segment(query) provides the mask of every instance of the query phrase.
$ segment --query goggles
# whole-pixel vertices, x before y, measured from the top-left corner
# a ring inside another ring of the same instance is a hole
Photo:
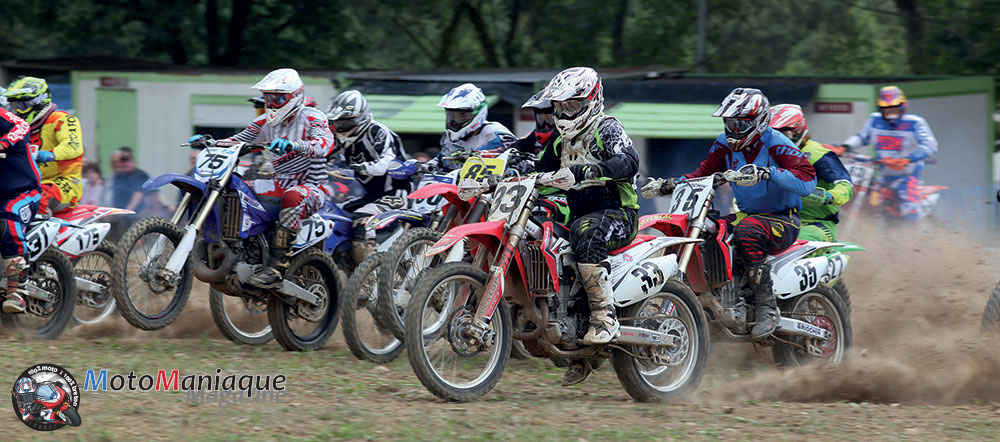
[[[449,129],[456,130],[460,129],[469,123],[474,118],[474,113],[472,110],[462,109],[446,109],[446,124]]]
[[[265,92],[264,94],[263,92],[265,107],[269,109],[276,109],[280,108],[296,97],[296,93],[271,93]]]
[[[331,124],[336,132],[348,132],[357,127],[358,125],[357,121],[353,118],[346,118],[340,119],[332,120]]]
[[[560,119],[570,120],[579,115],[587,106],[587,101],[582,98],[576,98],[574,99],[570,99],[563,101],[552,101],[555,116]]]
[[[755,125],[754,119],[743,117],[727,117],[723,119],[726,132],[730,134],[744,135],[750,132],[754,129]]]
[[[540,113],[536,112],[534,115],[536,124],[536,127],[543,128],[551,128],[555,127],[555,122],[553,113]]]

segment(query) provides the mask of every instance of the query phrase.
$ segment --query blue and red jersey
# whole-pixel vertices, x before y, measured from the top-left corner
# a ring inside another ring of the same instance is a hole
[[[785,136],[775,129],[768,128],[751,148],[736,153],[729,148],[724,133],[714,141],[707,157],[694,172],[684,175],[685,178],[697,178],[728,170],[736,170],[747,164],[753,164],[770,169],[770,178],[753,186],[746,187],[732,186],[738,205],[742,211],[748,214],[785,212],[791,209],[801,210],[801,197],[810,194],[815,188],[817,182],[815,170],[803,153]]]
[[[0,108],[0,151],[6,156],[0,159],[0,198],[8,198],[15,195],[40,188],[40,174],[31,154],[28,145],[30,125],[6,109]]]
[[[938,149],[937,142],[926,121],[920,116],[908,113],[903,115],[898,121],[892,122],[886,121],[879,112],[874,112],[859,133],[848,138],[844,143],[854,149],[874,143],[875,153],[878,159],[895,158],[908,159],[911,163],[901,170],[895,170],[885,167],[881,172],[882,177],[909,175],[918,173],[924,166],[923,160],[936,153]]]

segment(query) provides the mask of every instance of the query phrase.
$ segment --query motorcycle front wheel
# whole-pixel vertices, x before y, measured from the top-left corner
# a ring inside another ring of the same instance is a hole
[[[191,290],[193,274],[190,258],[185,262],[179,274],[171,276],[165,273],[166,264],[183,236],[181,230],[167,220],[160,218],[147,218],[132,226],[123,234],[113,260],[111,285],[112,293],[121,315],[133,326],[143,330],[156,330],[164,328],[176,319],[185,306]]]
[[[406,310],[405,341],[410,364],[421,383],[433,394],[445,400],[463,402],[477,399],[489,393],[499,381],[509,360],[511,348],[512,328],[509,306],[501,300],[484,332],[470,333],[476,308],[484,293],[488,277],[486,273],[467,263],[456,262],[443,264],[424,273],[418,282]]]
[[[379,295],[378,284],[378,272],[383,261],[384,253],[380,252],[369,257],[357,266],[347,283],[341,310],[342,331],[346,342],[351,351],[358,359],[381,363],[387,363],[397,358],[404,349],[402,341],[395,338],[378,320],[376,313],[376,300]]]
[[[692,392],[698,387],[705,370],[709,349],[709,330],[705,316],[693,292],[681,283],[671,281],[657,294],[623,309],[622,318],[634,318],[625,324],[649,329],[672,336],[678,345],[671,347],[630,346],[629,352],[616,348],[612,354],[612,362],[617,376],[625,391],[638,402],[650,402],[676,399]]]
[[[3,320],[5,327],[17,330],[22,330],[37,338],[54,339],[60,335],[72,318],[75,305],[75,281],[72,264],[64,254],[56,249],[51,248],[46,251],[24,271],[25,280],[24,285],[31,285],[48,293],[54,299],[44,300],[25,295],[27,309],[25,313],[17,314],[3,314]]]
[[[76,324],[85,325],[95,324],[104,320],[115,312],[116,305],[110,289],[114,252],[114,247],[103,242],[93,251],[82,255],[72,260],[74,267],[74,273],[76,277],[103,286],[104,292],[85,291],[78,287],[76,299],[77,306],[73,313],[73,320]]]
[[[263,345],[274,339],[267,315],[267,303],[248,297],[227,295],[213,288],[209,293],[211,315],[217,327],[226,338],[235,343],[245,345]]]
[[[310,351],[323,348],[337,327],[340,292],[344,286],[335,263],[329,255],[316,248],[309,248],[292,258],[284,278],[319,297],[319,304],[311,305],[293,298],[287,303],[284,295],[272,294],[267,309],[268,318],[274,337],[288,351]]]
[[[442,233],[428,228],[419,227],[411,229],[398,238],[386,252],[378,274],[377,312],[381,324],[385,327],[398,339],[402,340],[405,334],[404,327],[405,309],[417,283],[419,274],[440,260],[439,258],[426,258],[423,253],[442,237]]]

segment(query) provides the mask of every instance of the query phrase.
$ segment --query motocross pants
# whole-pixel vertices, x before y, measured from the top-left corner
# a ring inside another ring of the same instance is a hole
[[[894,195],[898,205],[895,207],[889,207],[890,212],[895,211],[899,212],[894,214],[902,217],[913,218],[919,216],[920,198],[919,192],[920,180],[917,174],[912,175],[892,176],[882,177],[883,191],[890,195]]]
[[[729,215],[725,218],[730,229],[735,229],[734,236],[734,243],[741,256],[744,268],[762,265],[766,262],[767,255],[774,255],[793,245],[798,236],[801,224],[797,211],[792,209],[781,213],[765,213],[749,215],[740,218],[737,213]]]
[[[36,189],[10,197],[0,199],[4,211],[0,215],[4,223],[3,235],[0,241],[0,255],[6,258],[26,255],[25,239],[28,226],[39,209],[40,199],[40,192]]]
[[[321,208],[325,200],[325,193],[317,186],[310,184],[302,184],[287,189],[279,187],[273,180],[255,180],[253,184],[253,189],[261,197],[277,197],[281,200],[278,218],[278,224],[293,232],[298,232],[300,222],[314,214]]]
[[[570,226],[570,244],[579,263],[597,264],[608,257],[610,251],[626,246],[634,239],[637,233],[638,222],[637,213],[634,209],[621,208],[599,210],[582,216],[576,217]]]
[[[836,242],[837,229],[836,225],[833,221],[825,220],[802,220],[802,226],[797,238],[802,240],[813,241]]]
[[[68,177],[56,177],[51,180],[43,180],[41,183],[41,201],[39,211],[41,213],[54,214],[76,206],[82,195],[82,184],[79,180]]]

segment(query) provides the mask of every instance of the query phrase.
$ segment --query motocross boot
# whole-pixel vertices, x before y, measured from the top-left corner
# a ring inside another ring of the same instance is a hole
[[[567,371],[561,381],[561,386],[569,386],[578,384],[587,380],[596,370],[600,365],[600,360],[577,359],[575,360],[571,360]]]
[[[15,257],[2,259],[7,282],[5,299],[2,304],[2,309],[4,313],[22,313],[26,311],[25,292],[22,286],[23,275],[23,271],[25,267],[25,261],[23,257],[17,256]]]
[[[758,341],[767,338],[776,330],[779,318],[776,300],[773,289],[770,273],[771,265],[766,263],[746,268],[750,285],[754,292],[755,298],[755,324],[751,332],[751,340]]]
[[[590,309],[590,326],[582,341],[586,345],[605,344],[618,336],[620,326],[617,320],[614,308],[612,304],[613,298],[609,285],[607,268],[600,264],[588,264],[582,263],[578,265],[582,282],[585,290],[587,292]]]
[[[250,277],[248,284],[261,288],[273,288],[280,284],[283,278],[283,273],[288,268],[287,257],[291,245],[298,232],[279,226],[277,229],[271,249],[271,255],[267,265],[263,267]]]

